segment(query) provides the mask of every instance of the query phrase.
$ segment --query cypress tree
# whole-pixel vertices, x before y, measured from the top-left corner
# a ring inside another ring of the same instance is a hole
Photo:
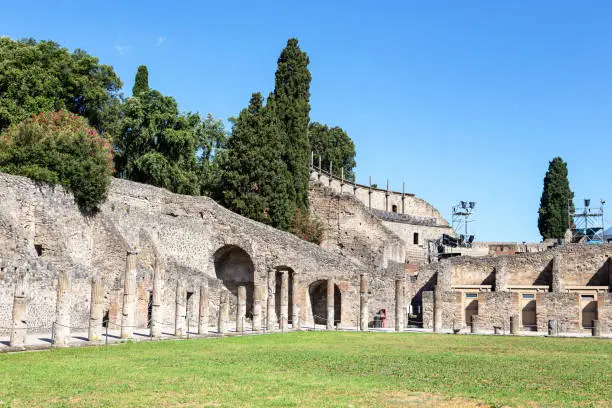
[[[133,96],[136,96],[143,92],[149,91],[148,76],[148,71],[146,65],[142,65],[138,67],[138,69],[135,78],[135,82],[132,90]]]
[[[279,229],[287,230],[290,216],[290,205],[287,189],[290,177],[281,155],[284,136],[279,120],[271,109],[263,106],[263,98],[260,93],[254,93],[248,108],[242,110],[235,122],[220,163],[222,173],[220,190],[221,194],[220,201],[227,208],[251,219],[271,225]]]
[[[561,157],[556,157],[549,163],[549,167],[544,179],[544,184],[540,204],[538,222],[538,226],[540,233],[544,239],[553,238],[563,238],[566,231],[569,226],[569,222],[568,205],[572,205],[574,195],[569,186],[567,164],[563,161]]]
[[[289,191],[289,199],[300,209],[307,210],[309,205],[308,198],[309,167],[310,149],[308,138],[308,128],[310,107],[309,100],[310,94],[309,90],[311,75],[308,69],[309,59],[305,52],[300,51],[297,38],[288,39],[286,46],[281,53],[277,65],[277,70],[275,76],[275,84],[274,97],[272,101],[274,111],[280,120],[285,136],[283,157],[291,178],[291,187]]]

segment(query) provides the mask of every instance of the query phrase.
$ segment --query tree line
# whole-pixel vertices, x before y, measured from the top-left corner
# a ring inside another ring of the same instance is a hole
[[[344,130],[310,121],[310,85],[309,58],[294,38],[288,40],[278,59],[274,88],[265,99],[259,91],[252,94],[249,104],[232,121],[231,129],[226,129],[222,121],[210,115],[180,111],[176,100],[150,87],[148,67],[138,66],[131,97],[123,97],[121,80],[112,68],[80,49],[71,52],[52,41],[18,40],[2,37],[0,45],[0,171],[27,176],[41,181],[59,183],[72,190],[82,210],[94,211],[105,198],[108,184],[99,174],[112,174],[117,177],[158,186],[180,194],[210,196],[226,207],[240,214],[315,242],[321,239],[321,227],[310,218],[308,190],[310,153],[320,156],[325,167],[332,160],[336,174],[343,170],[346,178],[351,179],[355,165],[355,146]],[[89,146],[89,150],[76,148],[76,144]],[[84,154],[89,151],[88,157],[70,157]],[[100,173],[103,164],[106,172]]]

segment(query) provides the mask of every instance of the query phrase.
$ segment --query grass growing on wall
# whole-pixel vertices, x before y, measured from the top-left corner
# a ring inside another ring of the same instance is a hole
[[[66,349],[49,352],[34,352],[0,356],[0,406],[297,406],[301,407],[372,406],[477,406],[478,402],[499,406],[612,406],[612,341],[601,339],[577,339],[409,334],[321,332],[305,332],[262,336],[124,344],[116,346]]]

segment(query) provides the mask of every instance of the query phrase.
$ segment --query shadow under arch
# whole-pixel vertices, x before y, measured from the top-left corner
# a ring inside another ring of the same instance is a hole
[[[253,294],[254,288],[254,275],[255,269],[254,264],[249,254],[243,249],[236,245],[225,245],[220,248],[214,253],[213,258],[215,273],[216,277],[221,280],[226,289],[231,293],[230,300],[230,315],[235,316],[237,301],[237,291],[239,286],[246,286],[246,305],[247,317],[252,317]]]
[[[309,289],[309,294],[314,324],[326,324],[327,318],[327,280],[319,280],[310,284]],[[341,293],[339,287],[334,283],[334,324],[339,325],[341,318]]]

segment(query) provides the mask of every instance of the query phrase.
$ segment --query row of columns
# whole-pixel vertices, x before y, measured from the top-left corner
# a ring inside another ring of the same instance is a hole
[[[131,250],[127,252],[124,276],[124,287],[121,315],[121,338],[126,339],[132,338],[136,324],[137,289],[136,276],[137,251]],[[71,332],[70,319],[71,302],[70,289],[70,276],[65,270],[58,274],[57,283],[56,316],[53,335],[56,346],[67,346]],[[13,307],[13,329],[11,333],[11,346],[25,346],[27,328],[26,319],[26,299],[25,276],[21,275],[17,279],[15,287]],[[90,342],[100,341],[103,322],[105,287],[99,274],[91,278],[91,297],[88,336]],[[165,269],[161,259],[156,257],[154,269],[150,334],[154,339],[162,336],[162,295],[164,288]],[[187,315],[187,294],[184,281],[179,280],[176,287],[175,336],[182,337],[188,332],[185,326]],[[209,332],[209,291],[207,282],[203,281],[200,286],[198,334],[203,334]],[[280,314],[280,330],[288,329],[289,282],[288,271],[281,271]],[[264,299],[265,287],[255,284],[253,296],[253,311],[252,330],[258,331],[262,330],[262,303]],[[360,311],[359,326],[362,331],[368,329],[368,290],[366,274],[361,274],[360,279]],[[270,271],[268,278],[267,327],[272,328],[275,322],[275,271]],[[229,293],[225,290],[221,290],[217,332],[226,333],[229,319]],[[236,329],[240,331],[244,330],[244,320],[246,316],[246,287],[240,286],[238,290],[238,299],[236,313]],[[293,299],[291,316],[294,328],[300,328],[300,306],[298,302],[299,283],[297,274],[294,274],[292,284]],[[327,329],[334,329],[334,280],[330,278],[327,282]],[[403,288],[401,279],[396,281],[397,312],[398,319],[395,326],[403,327],[403,311],[399,311],[403,303]]]

